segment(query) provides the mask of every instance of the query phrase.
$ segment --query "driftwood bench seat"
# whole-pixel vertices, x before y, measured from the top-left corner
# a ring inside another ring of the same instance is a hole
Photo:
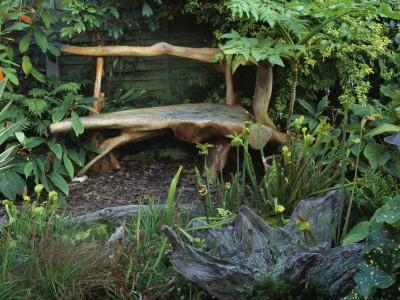
[[[249,145],[254,148],[258,149],[260,145],[258,135],[258,122],[262,120],[263,124],[260,128],[261,143],[263,147],[270,140],[282,143],[286,140],[283,133],[278,132],[268,116],[267,111],[272,89],[272,64],[260,62],[257,72],[253,109],[255,117],[253,118],[242,106],[235,103],[231,70],[225,60],[222,65],[214,64],[215,69],[225,73],[226,87],[226,104],[212,104],[208,103],[196,104],[188,104],[127,110],[99,115],[92,115],[81,118],[83,127],[88,130],[88,142],[101,150],[103,154],[92,157],[89,162],[77,175],[82,175],[95,165],[101,163],[97,170],[106,170],[120,168],[119,163],[112,154],[112,150],[122,145],[172,133],[178,139],[193,143],[201,142],[215,137],[224,149],[217,155],[212,150],[208,162],[210,170],[214,175],[219,170],[223,168],[230,148],[230,140],[225,137],[235,131],[239,133],[243,131],[245,121],[252,119],[255,123],[251,130]],[[122,55],[137,56],[150,56],[168,54],[208,62],[221,50],[212,48],[190,48],[173,46],[166,43],[159,43],[149,47],[112,46],[84,47],[62,46],[61,51],[73,54],[97,56],[97,67],[94,91],[94,97],[100,98],[92,106],[95,111],[100,112],[104,105],[104,95],[101,91],[101,80],[103,72],[104,56],[118,56]],[[71,119],[67,119],[50,125],[51,133],[58,133],[72,130]],[[119,136],[103,140],[100,130],[116,129],[121,131]]]
[[[104,114],[100,116],[95,115],[82,118],[82,123],[85,129],[117,129],[122,132],[119,136],[106,140],[98,147],[103,153],[92,160],[80,171],[80,175],[85,173],[89,168],[103,156],[107,154],[115,148],[125,144],[167,134],[174,132],[175,138],[192,143],[196,143],[213,138],[217,138],[219,143],[229,150],[229,140],[224,139],[225,136],[230,134],[234,131],[239,133],[243,131],[245,121],[249,121],[249,117],[244,108],[240,105],[212,104],[186,104],[169,106],[135,109]],[[52,132],[56,133],[70,131],[72,126],[70,118],[51,125]],[[249,144],[254,148],[259,149],[258,130],[258,126],[253,126],[250,137]],[[271,136],[271,130],[265,126],[261,126],[261,133],[262,143],[264,146]],[[211,163],[212,172],[215,173],[214,164]]]

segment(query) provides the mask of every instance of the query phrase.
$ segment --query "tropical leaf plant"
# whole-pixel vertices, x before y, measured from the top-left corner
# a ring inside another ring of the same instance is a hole
[[[1,177],[0,182],[0,190],[3,194],[8,195],[14,195],[15,198],[16,189],[20,188],[23,181],[21,177],[17,174],[14,176],[9,177],[7,176],[10,172],[10,168],[12,167],[11,163],[13,160],[12,153],[15,151],[16,147],[15,145],[8,148],[0,154],[0,173]],[[23,120],[8,126],[8,125],[0,130],[0,146],[23,124]],[[0,83],[0,100],[8,80],[8,75]],[[6,112],[12,103],[11,100],[0,112],[0,120]],[[5,180],[8,178],[11,178],[11,182]]]
[[[354,278],[358,286],[345,299],[365,299],[365,297],[372,297],[375,299],[395,299],[399,295],[400,289],[399,274],[400,276],[400,195],[397,196],[387,201],[386,204],[377,210],[372,218],[368,223],[364,222],[348,234],[345,241],[352,242],[363,240],[366,236],[363,259]]]
[[[394,134],[400,131],[400,119],[396,116],[400,110],[400,90],[397,89],[397,86],[382,86],[381,91],[383,95],[382,100],[373,100],[369,103],[363,105],[352,103],[348,106],[352,113],[347,130],[351,135],[350,138],[355,139],[360,138],[358,130],[361,118],[368,118],[367,126],[365,126],[362,141],[362,153],[365,157],[364,161],[360,165],[361,170],[365,170],[370,166],[374,172],[380,168],[398,178],[400,174],[398,170],[399,162],[399,152],[398,148],[386,143],[382,143],[382,137],[388,138],[390,134]],[[381,103],[386,101],[386,104]]]

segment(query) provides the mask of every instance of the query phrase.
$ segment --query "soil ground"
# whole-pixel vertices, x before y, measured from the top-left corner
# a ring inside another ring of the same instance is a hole
[[[135,204],[139,204],[139,199],[141,199],[143,204],[147,204],[150,198],[156,202],[164,203],[167,199],[170,185],[173,178],[181,165],[183,169],[179,179],[176,191],[176,196],[179,195],[179,202],[184,203],[194,203],[198,201],[199,197],[197,190],[197,180],[194,168],[200,166],[200,160],[188,160],[178,161],[170,159],[164,159],[157,161],[133,161],[121,163],[121,169],[115,171],[99,172],[92,172],[86,175],[89,178],[82,182],[72,182],[69,184],[70,194],[67,200],[69,207],[66,212],[74,215],[81,215],[108,207],[121,206]]]
[[[197,188],[197,178],[195,172],[195,166],[199,169],[201,174],[204,167],[204,160],[196,153],[185,153],[178,149],[169,149],[167,154],[162,154],[162,150],[151,150],[141,152],[135,155],[125,156],[126,160],[120,159],[121,169],[113,171],[99,172],[87,172],[87,179],[81,182],[73,182],[69,179],[66,180],[69,184],[69,196],[65,198],[69,206],[66,211],[67,214],[75,216],[83,215],[108,207],[121,206],[135,204],[139,204],[139,199],[142,199],[142,204],[147,204],[150,197],[156,202],[164,203],[167,199],[170,185],[173,178],[181,165],[183,168],[177,186],[175,197],[181,204],[199,203],[200,198]],[[228,179],[230,176],[229,172],[235,172],[234,167],[228,165],[224,170],[224,177]],[[6,214],[4,207],[0,205],[0,217]],[[211,192],[213,196],[216,192],[216,189],[212,187]],[[16,205],[22,204],[20,200],[15,200]],[[31,199],[34,199],[34,195],[31,195]]]

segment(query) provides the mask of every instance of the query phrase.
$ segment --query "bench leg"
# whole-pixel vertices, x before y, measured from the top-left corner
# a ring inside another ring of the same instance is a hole
[[[215,177],[222,171],[225,165],[228,158],[228,155],[231,148],[231,140],[227,138],[220,138],[217,145],[216,144],[214,148],[209,148],[209,155],[207,158],[207,166],[210,171],[211,175]],[[207,172],[203,171],[203,177],[205,177]],[[217,148],[222,146],[222,150]],[[219,153],[217,152],[220,151]]]
[[[109,153],[114,149],[120,146],[124,145],[128,143],[135,142],[167,134],[168,131],[150,131],[146,132],[141,132],[137,133],[123,132],[119,136],[105,140],[99,147],[99,150],[103,152],[94,158],[87,164],[78,172],[77,176],[81,176],[85,174],[96,162]]]

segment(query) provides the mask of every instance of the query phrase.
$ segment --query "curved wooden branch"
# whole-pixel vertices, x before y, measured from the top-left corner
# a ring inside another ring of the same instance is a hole
[[[99,97],[101,100],[95,101],[92,105],[93,109],[99,113],[105,104],[104,99],[104,93],[100,92],[101,73],[102,75],[103,58],[99,56],[98,61],[96,79],[95,84],[94,97]],[[99,171],[120,169],[121,167],[118,161],[113,153],[109,152],[105,157],[101,156],[102,160],[98,161],[99,159],[94,160],[97,162],[93,167],[93,169]],[[98,128],[93,128],[96,130],[89,131],[87,139],[88,144],[98,148],[102,144],[104,139],[102,133]],[[93,161],[95,155],[91,153],[88,153],[88,159]],[[90,115],[94,116],[94,113],[90,112]]]
[[[234,105],[235,103],[235,98],[233,85],[232,70],[227,62],[225,60],[224,64],[224,68],[226,87],[226,103],[229,105]]]
[[[206,62],[209,62],[214,57],[216,53],[223,52],[217,48],[194,48],[174,46],[164,42],[160,42],[148,47],[136,46],[108,46],[86,47],[69,46],[65,45],[60,48],[61,51],[73,54],[92,56],[154,56],[166,54],[181,57],[195,59]]]
[[[277,129],[268,115],[268,108],[270,101],[272,92],[273,76],[273,72],[272,65],[268,63],[259,62],[259,65],[257,69],[255,89],[253,107],[254,112],[255,116],[257,122],[262,121],[266,125],[273,129]]]
[[[96,78],[95,77],[94,90],[93,97],[101,98],[97,101],[93,102],[92,107],[96,112],[100,113],[105,104],[104,99],[104,94],[101,93],[101,83],[103,71],[104,62],[104,58],[102,57],[97,57]],[[94,113],[90,111],[89,115],[94,115]]]

